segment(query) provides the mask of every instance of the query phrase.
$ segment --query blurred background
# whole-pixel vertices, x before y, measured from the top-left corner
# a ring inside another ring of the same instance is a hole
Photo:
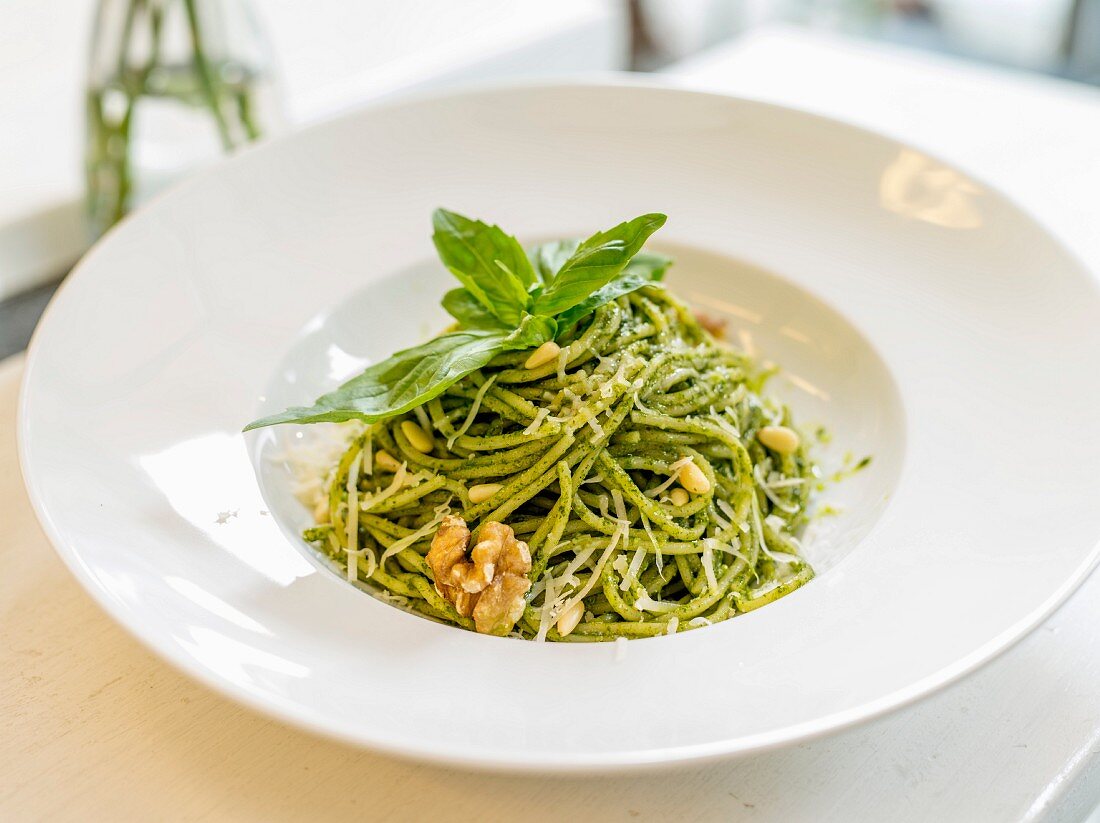
[[[1100,3],[1093,0],[635,0],[630,4],[632,17],[637,21],[633,67],[644,70],[654,68],[734,37],[742,36],[758,27],[781,23],[848,34],[1096,83],[1100,78]]]
[[[789,44],[805,33],[819,41],[839,38],[1007,68],[1020,75],[1061,77],[1086,85],[1100,83],[1100,0],[554,0],[465,0],[460,4],[429,0],[113,0],[5,0],[0,7],[0,357],[22,347],[55,283],[95,237],[148,197],[210,161],[241,146],[395,94],[449,83],[595,71],[675,72],[735,47],[747,49],[781,31]],[[780,64],[769,60],[767,72],[784,75],[786,84],[814,83],[814,51],[790,46]]]

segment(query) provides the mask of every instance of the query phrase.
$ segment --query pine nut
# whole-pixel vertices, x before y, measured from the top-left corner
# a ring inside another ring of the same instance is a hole
[[[788,455],[793,453],[798,449],[800,442],[799,435],[790,428],[783,426],[767,426],[760,429],[757,434],[757,439],[766,447],[782,455]]]
[[[489,484],[482,484],[471,486],[468,491],[468,495],[471,503],[477,504],[489,499],[494,495],[502,488],[502,484],[491,483]]]
[[[585,611],[583,601],[578,601],[562,613],[559,617],[556,624],[559,634],[563,637],[567,636],[574,630],[581,620]]]
[[[557,358],[561,350],[560,346],[555,341],[548,341],[540,346],[529,356],[524,365],[526,369],[534,369],[546,364]]]
[[[323,524],[328,523],[330,511],[328,499],[321,499],[316,505],[313,513],[314,519],[317,524]]]
[[[680,487],[675,487],[670,494],[670,498],[673,505],[678,506],[684,506],[689,502],[690,498],[688,492],[684,489]]]
[[[434,438],[415,422],[410,420],[406,420],[401,422],[401,430],[414,448],[423,453],[430,453],[435,445]]]
[[[374,455],[374,463],[381,469],[395,473],[401,468],[401,463],[387,452],[383,450],[379,450]]]
[[[681,484],[686,490],[692,494],[704,494],[710,491],[710,482],[702,470],[693,462],[683,465],[679,472],[679,480]]]

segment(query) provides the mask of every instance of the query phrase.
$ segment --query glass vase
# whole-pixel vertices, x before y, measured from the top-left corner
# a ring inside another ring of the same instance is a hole
[[[87,88],[86,180],[88,217],[92,235],[96,237],[124,216],[128,210],[194,168],[278,129],[283,122],[270,53],[248,0],[99,0],[96,12]]]

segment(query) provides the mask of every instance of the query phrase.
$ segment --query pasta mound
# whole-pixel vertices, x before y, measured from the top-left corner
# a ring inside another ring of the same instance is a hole
[[[685,306],[659,285],[650,285],[603,305],[560,337],[557,356],[529,367],[530,352],[505,352],[414,410],[357,430],[338,464],[320,486],[319,524],[304,535],[357,579],[425,617],[473,630],[474,623],[443,596],[426,558],[440,521],[460,515],[474,535],[488,522],[505,523],[530,550],[529,590],[514,626],[498,626],[492,631],[541,640],[595,641],[654,636],[709,625],[774,601],[813,576],[796,540],[816,479],[815,470],[784,406],[763,395],[764,376],[748,357],[711,336]]]

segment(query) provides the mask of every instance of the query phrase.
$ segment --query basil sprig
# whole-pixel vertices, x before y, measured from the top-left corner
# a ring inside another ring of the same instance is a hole
[[[646,214],[580,241],[557,241],[539,246],[528,255],[515,237],[494,226],[439,208],[433,215],[433,241],[442,261],[463,286],[445,293],[441,305],[456,319],[458,328],[422,344],[399,352],[369,368],[307,407],[297,407],[251,422],[244,431],[282,423],[340,422],[355,419],[370,423],[408,411],[437,396],[460,379],[481,368],[502,352],[535,348],[565,332],[598,307],[646,285],[661,280],[671,261],[662,255],[640,252],[645,242],[667,220],[664,214]]]

